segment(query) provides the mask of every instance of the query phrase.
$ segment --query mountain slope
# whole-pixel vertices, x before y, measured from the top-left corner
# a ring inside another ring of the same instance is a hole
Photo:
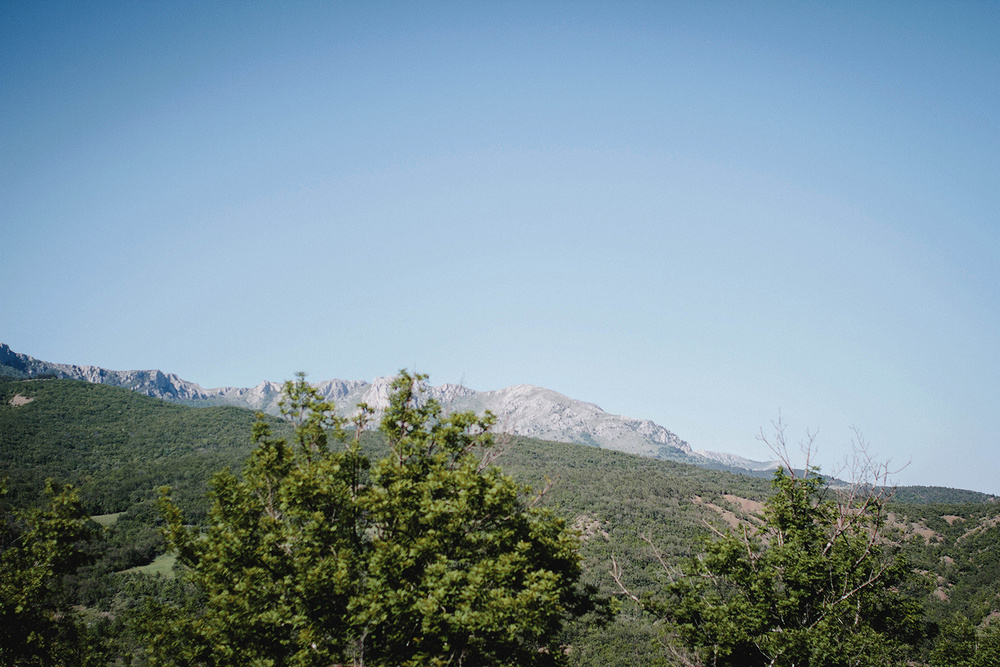
[[[154,399],[120,388],[69,380],[0,380],[0,478],[9,477],[10,493],[3,499],[24,506],[37,501],[46,478],[79,484],[89,512],[120,513],[100,549],[103,567],[125,568],[148,562],[164,545],[151,541],[159,515],[152,502],[156,486],[170,484],[193,524],[205,520],[207,480],[223,466],[237,467],[250,450],[251,412],[229,406],[197,409]],[[623,567],[629,585],[641,594],[662,588],[662,569],[646,538],[671,565],[701,551],[701,538],[739,523],[744,514],[756,512],[771,492],[769,481],[590,447],[515,437],[503,445],[498,464],[519,482],[546,492],[537,500],[580,530],[585,581],[609,596],[618,592],[609,572],[612,557]],[[898,497],[940,501],[958,497],[964,504],[894,506],[890,520],[920,576],[906,591],[929,609],[933,620],[943,622],[956,612],[978,621],[999,608],[1000,505],[990,496],[944,489],[902,488]],[[568,629],[564,643],[574,649],[569,662],[576,667],[631,667],[661,663],[654,621],[627,605],[605,625],[587,617]],[[91,604],[121,604],[108,610],[126,616],[136,605],[136,590],[127,575],[109,575],[99,587],[94,573],[86,588],[96,596]],[[375,460],[387,454],[387,442],[379,432],[363,433],[362,449]],[[287,433],[288,424],[272,419],[276,433]]]
[[[709,467],[753,471],[769,471],[775,463],[751,461],[731,454],[696,451],[685,441],[664,427],[651,421],[609,414],[596,405],[574,399],[545,388],[529,385],[518,385],[492,391],[476,391],[460,385],[425,386],[427,397],[439,401],[446,412],[470,410],[480,413],[489,410],[497,416],[500,430],[520,436],[583,444],[657,458],[687,462]],[[0,375],[24,378],[48,374],[53,376],[122,387],[150,396],[189,405],[231,405],[277,414],[283,384],[266,380],[251,388],[224,387],[207,389],[172,374],[156,370],[113,371],[97,367],[45,362],[13,351],[5,344],[0,343]],[[344,416],[353,413],[358,403],[365,403],[375,409],[376,421],[387,404],[391,378],[376,378],[373,382],[330,380],[313,384],[325,397],[339,406]]]
[[[18,503],[37,498],[47,479],[79,485],[85,505],[95,513],[117,512],[153,496],[152,489],[164,484],[172,485],[184,498],[201,498],[206,490],[205,483],[214,471],[227,467],[239,467],[252,448],[250,436],[254,413],[231,406],[197,409],[167,402],[115,387],[82,381],[53,379],[19,380],[0,377],[0,479],[8,479],[11,500]],[[273,431],[280,434],[288,432],[288,423],[269,416]]]

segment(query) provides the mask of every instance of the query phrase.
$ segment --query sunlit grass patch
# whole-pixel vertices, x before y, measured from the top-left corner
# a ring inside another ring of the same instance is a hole
[[[119,517],[124,512],[115,513],[91,516],[91,519],[106,528],[114,525]]]
[[[146,565],[132,568],[123,571],[123,573],[139,573],[152,576],[161,575],[167,578],[174,578],[173,568],[176,558],[176,554],[162,554],[155,558],[152,562]]]

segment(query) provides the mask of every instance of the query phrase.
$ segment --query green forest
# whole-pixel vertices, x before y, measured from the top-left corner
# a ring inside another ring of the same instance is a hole
[[[828,487],[818,470],[782,471],[769,480],[583,446],[495,434],[491,415],[445,414],[416,391],[420,377],[403,373],[396,381],[390,407],[376,430],[339,419],[302,378],[287,384],[283,419],[232,407],[191,407],[172,404],[114,387],[62,379],[0,379],[0,468],[3,533],[0,537],[0,664],[21,665],[877,665],[980,666],[1000,664],[1000,505],[994,497],[961,490],[920,487],[848,490]]]

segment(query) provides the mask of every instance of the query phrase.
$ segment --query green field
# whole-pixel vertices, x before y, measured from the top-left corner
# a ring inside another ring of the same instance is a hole
[[[174,578],[174,566],[177,560],[175,554],[160,554],[149,564],[128,569],[121,573],[126,574],[135,573],[152,576],[162,576],[170,579]]]
[[[109,513],[111,514],[95,515],[90,518],[100,525],[106,528],[114,525],[123,512]]]

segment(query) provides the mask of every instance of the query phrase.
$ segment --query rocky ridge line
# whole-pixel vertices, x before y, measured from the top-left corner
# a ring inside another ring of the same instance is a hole
[[[752,461],[730,454],[693,450],[688,443],[667,429],[651,421],[609,414],[593,403],[576,400],[551,390],[531,385],[517,385],[494,391],[478,391],[456,384],[425,385],[425,395],[440,402],[446,412],[470,410],[479,413],[489,410],[497,416],[499,430],[527,437],[583,444],[657,458],[677,460],[704,465],[716,464],[749,470],[769,470],[774,463]],[[98,367],[45,362],[13,351],[6,344],[0,343],[0,374],[26,378],[45,374],[122,387],[157,398],[192,405],[232,405],[277,414],[283,383],[265,381],[251,388],[224,387],[207,389],[172,374],[156,370],[115,371]],[[339,406],[341,414],[349,416],[362,401],[375,409],[376,420],[387,406],[391,378],[381,377],[370,382],[333,379],[313,384],[324,397]]]

